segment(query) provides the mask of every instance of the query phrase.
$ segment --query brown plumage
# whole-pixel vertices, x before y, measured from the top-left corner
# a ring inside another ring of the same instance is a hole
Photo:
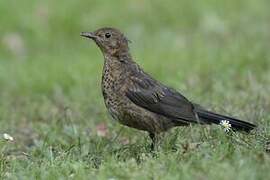
[[[255,126],[255,125],[230,117],[217,114],[206,110],[200,106],[192,103],[177,91],[162,84],[143,71],[133,60],[129,52],[128,40],[119,30],[112,28],[101,28],[94,32],[84,32],[80,35],[94,40],[101,50],[104,56],[104,63],[102,79],[102,91],[106,107],[114,119],[118,120],[120,123],[130,127],[149,132],[151,138],[153,142],[152,147],[154,146],[156,135],[173,127],[187,125],[191,123],[208,124],[213,123],[218,124],[223,120],[228,120],[232,126],[233,129],[238,130],[251,131]]]

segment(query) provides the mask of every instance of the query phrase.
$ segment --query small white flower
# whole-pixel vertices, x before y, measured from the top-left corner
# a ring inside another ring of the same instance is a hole
[[[12,136],[6,133],[4,133],[3,136],[4,139],[8,141],[13,141],[14,139]]]
[[[225,132],[229,132],[231,128],[231,125],[229,121],[227,120],[222,120],[220,123],[220,124],[224,129]]]
[[[144,153],[142,153],[141,156],[141,160],[145,161],[147,159],[147,155]]]

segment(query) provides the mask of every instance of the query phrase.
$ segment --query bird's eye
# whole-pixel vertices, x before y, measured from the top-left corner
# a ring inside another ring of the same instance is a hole
[[[111,36],[111,34],[110,33],[106,33],[105,36],[106,38],[110,38]]]

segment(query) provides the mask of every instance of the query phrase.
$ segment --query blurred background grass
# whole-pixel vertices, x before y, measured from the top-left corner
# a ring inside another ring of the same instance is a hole
[[[220,150],[212,155],[216,158],[209,160],[204,155],[212,150],[211,136],[225,138],[226,143],[230,143],[221,133],[207,127],[195,127],[192,135],[188,128],[180,131],[180,138],[168,137],[167,141],[173,140],[173,144],[191,143],[198,140],[208,142],[208,146],[196,153],[194,158],[189,154],[179,159],[183,154],[168,153],[164,147],[158,158],[148,158],[143,164],[128,161],[134,157],[138,161],[141,153],[146,151],[143,147],[149,143],[146,136],[141,140],[141,132],[125,128],[119,141],[112,139],[122,127],[111,121],[106,112],[100,90],[101,71],[103,63],[103,57],[94,43],[81,38],[79,35],[81,31],[92,31],[104,26],[116,27],[124,32],[132,42],[130,46],[134,58],[149,73],[166,84],[175,87],[193,101],[223,113],[231,114],[259,125],[259,131],[254,136],[259,135],[269,139],[270,109],[270,50],[270,14],[269,10],[270,4],[269,0],[232,0],[216,1],[212,0],[150,1],[139,0],[131,1],[120,0],[116,1],[95,0],[87,1],[36,1],[32,0],[20,1],[10,0],[0,2],[0,133],[8,132],[16,139],[14,144],[1,143],[1,177],[23,177],[56,178],[72,175],[77,178],[96,177],[100,178],[117,177],[128,178],[140,176],[155,178],[168,178],[181,177],[178,172],[187,173],[183,178],[230,179],[236,176],[240,179],[256,179],[269,176],[269,165],[264,164],[265,159],[269,161],[269,155],[263,153],[265,138],[259,140],[252,136],[248,140],[253,142],[252,146],[257,147],[255,153],[241,148],[229,158],[225,157],[223,164],[217,156],[228,152]],[[104,139],[97,136],[96,131],[102,121],[107,124],[110,136]],[[64,154],[73,146],[83,152],[72,151],[71,155]],[[128,144],[127,149],[115,151],[123,146],[124,139]],[[110,148],[109,154],[100,150],[108,147],[107,142]],[[203,130],[211,134],[201,139]],[[208,165],[215,166],[215,170],[208,172]],[[170,170],[159,170],[170,165]],[[31,158],[22,156],[22,152],[28,154]],[[236,164],[240,161],[247,164]],[[134,147],[134,143],[142,146]],[[238,145],[232,144],[237,150]],[[184,148],[178,147],[180,152]],[[125,156],[124,160],[118,157]],[[122,165],[127,168],[123,171]],[[259,173],[256,169],[264,172]]]

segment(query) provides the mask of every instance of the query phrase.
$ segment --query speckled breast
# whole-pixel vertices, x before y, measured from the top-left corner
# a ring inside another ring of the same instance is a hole
[[[105,62],[104,66],[102,80],[101,86],[105,104],[110,114],[115,120],[119,120],[121,118],[119,109],[120,107],[120,100],[118,96],[118,92],[117,92],[119,88],[116,86],[120,83],[118,83],[118,79],[114,77],[109,66]]]

